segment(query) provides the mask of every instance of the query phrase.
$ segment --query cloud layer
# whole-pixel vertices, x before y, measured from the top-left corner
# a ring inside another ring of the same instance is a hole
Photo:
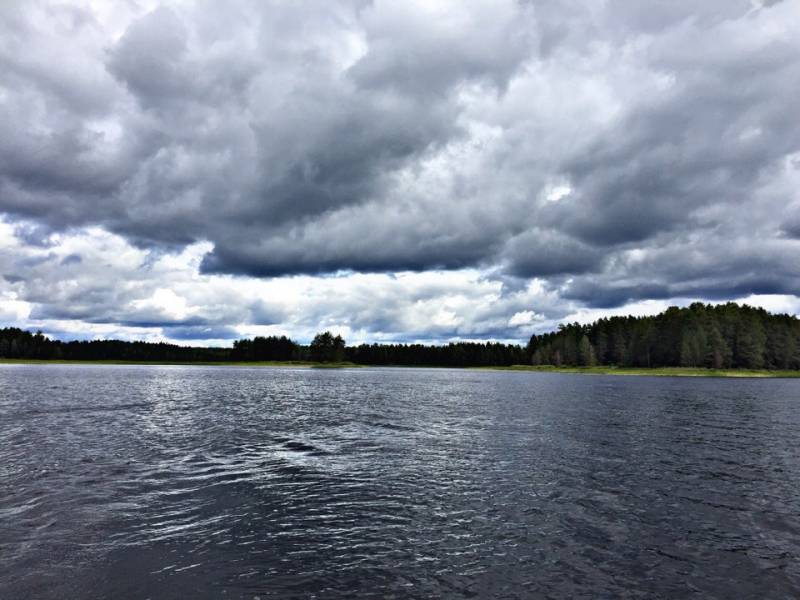
[[[4,322],[103,327],[180,339],[224,340],[255,327],[287,328],[302,336],[322,325],[341,326],[355,336],[380,339],[518,338],[583,310],[650,307],[678,298],[798,297],[800,289],[800,130],[795,123],[800,74],[800,7],[796,2],[680,1],[641,7],[631,2],[353,2],[238,2],[7,3],[0,7],[0,206],[5,234],[0,315]]]

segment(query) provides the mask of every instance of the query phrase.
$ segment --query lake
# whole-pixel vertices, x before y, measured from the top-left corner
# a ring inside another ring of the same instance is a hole
[[[676,598],[784,598],[800,596],[800,380],[623,377],[435,369],[307,369],[153,366],[8,365],[0,367],[0,598],[468,598]]]

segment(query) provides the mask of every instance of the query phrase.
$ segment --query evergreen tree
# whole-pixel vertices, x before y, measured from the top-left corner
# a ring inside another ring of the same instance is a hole
[[[309,346],[301,346],[284,336],[237,340],[231,348],[186,347],[172,344],[105,340],[63,342],[50,339],[41,332],[33,333],[16,328],[0,328],[0,358],[62,358],[70,360],[179,361],[303,360],[312,359],[327,362],[349,360],[362,364],[461,366],[511,365],[524,363],[566,365],[616,364],[643,367],[680,366],[728,368],[800,369],[800,319],[790,315],[772,315],[763,310],[731,303],[713,306],[696,303],[687,308],[671,307],[659,315],[644,317],[605,317],[590,325],[566,324],[554,332],[531,336],[526,347],[512,344],[461,342],[442,345],[402,344],[364,344],[349,349],[342,338],[326,332],[317,335]]]
[[[661,314],[651,317],[620,317],[604,318],[589,326],[564,325],[557,332],[536,336],[537,359],[543,364],[576,364],[570,361],[573,342],[577,348],[577,364],[584,364],[586,354],[581,352],[582,339],[585,335],[595,347],[595,356],[600,364],[630,365],[640,367],[683,366],[690,367],[796,369],[800,368],[800,319],[787,315],[771,315],[764,310],[730,303],[715,306],[695,303],[687,308],[671,307]]]
[[[334,336],[328,331],[316,335],[310,345],[310,351],[311,359],[317,362],[340,362],[344,359],[345,343],[343,339],[340,335]]]
[[[560,350],[556,349],[553,354],[553,364],[558,367],[562,366],[562,355]]]
[[[608,360],[611,364],[622,365],[626,364],[627,360],[627,346],[624,333],[620,324],[620,326],[612,333],[611,342],[610,355]]]
[[[746,314],[739,324],[737,331],[735,356],[736,366],[743,368],[754,369],[759,369],[763,367],[765,363],[766,337],[763,325],[755,314]]]
[[[580,340],[578,347],[578,358],[580,366],[594,366],[596,362],[595,352],[593,347],[587,336],[583,335]]]
[[[680,359],[680,365],[686,367],[694,367],[703,365],[706,357],[706,337],[704,333],[692,323],[683,333],[681,344]]]
[[[606,362],[608,347],[608,336],[605,329],[605,321],[604,319],[597,323],[594,345],[597,361],[601,364]]]
[[[711,323],[709,330],[709,334],[707,338],[706,354],[704,363],[707,367],[715,369],[722,369],[730,366],[732,359],[732,351],[722,335],[716,323]]]
[[[543,364],[542,355],[542,354],[541,350],[537,349],[533,352],[531,359],[531,364],[535,366],[537,366]]]

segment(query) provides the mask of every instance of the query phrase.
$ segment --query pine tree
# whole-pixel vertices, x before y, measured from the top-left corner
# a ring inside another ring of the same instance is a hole
[[[621,365],[625,364],[627,356],[627,347],[624,335],[620,328],[613,333],[611,344],[611,354],[609,362],[613,364]]]
[[[692,325],[684,331],[682,336],[680,356],[680,365],[686,367],[693,367],[700,366],[705,362],[706,346],[706,341],[704,333],[698,328]]]
[[[712,323],[709,330],[709,334],[707,338],[706,354],[704,363],[706,367],[717,369],[725,368],[730,366],[732,358],[732,352],[722,335],[717,325]]]
[[[594,366],[596,363],[595,353],[591,343],[586,335],[583,335],[580,340],[578,346],[578,361],[581,366]]]
[[[542,357],[542,353],[540,349],[536,349],[533,353],[531,359],[531,364],[535,366],[537,366],[543,364]]]
[[[755,314],[748,314],[743,317],[739,324],[737,331],[735,357],[737,366],[742,368],[759,369],[764,366],[766,343],[766,337],[763,325]]]
[[[604,364],[606,362],[608,347],[608,337],[605,330],[604,323],[604,319],[597,324],[597,332],[595,336],[595,342],[594,344],[597,360],[600,364]]]
[[[553,364],[560,367],[562,364],[562,355],[560,351],[561,350],[556,349],[553,354],[553,358],[552,363]]]

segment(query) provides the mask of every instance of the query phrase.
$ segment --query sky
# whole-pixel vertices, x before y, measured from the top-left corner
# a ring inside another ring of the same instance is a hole
[[[671,305],[734,300],[796,315],[800,311],[800,2],[792,0],[630,0],[312,1],[12,1],[0,2],[0,325],[37,329],[59,339],[142,339],[201,345],[228,345],[242,336],[286,334],[301,342],[327,328],[351,342],[490,340],[517,341],[566,323],[620,314],[654,314]]]

